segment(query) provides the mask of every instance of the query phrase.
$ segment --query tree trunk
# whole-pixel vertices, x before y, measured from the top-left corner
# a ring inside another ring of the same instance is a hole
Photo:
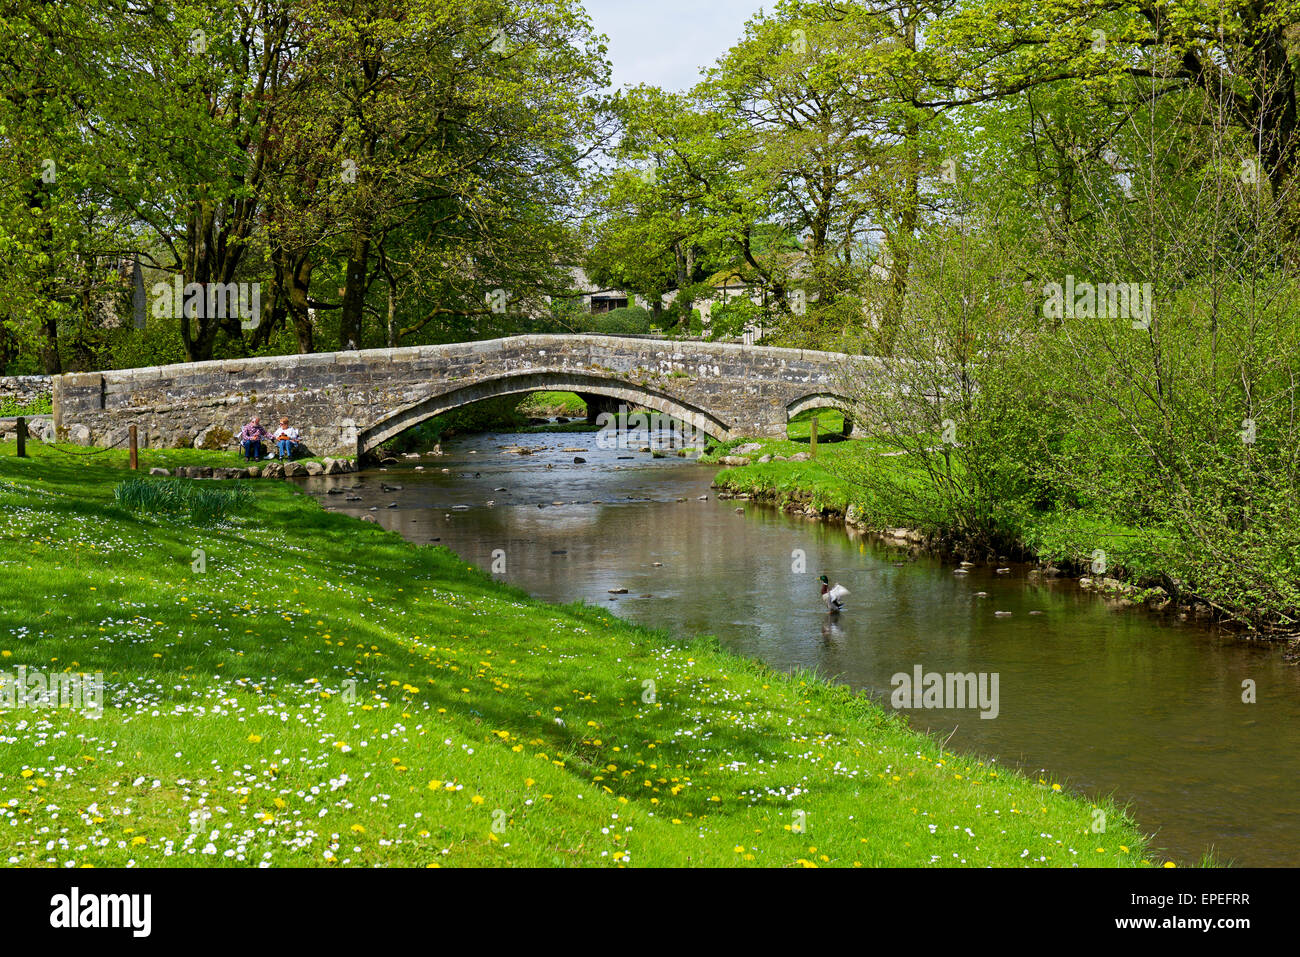
[[[677,278],[678,300],[681,304],[678,323],[689,333],[691,329],[691,318],[693,310],[693,298],[684,292],[693,280],[695,265],[694,246],[688,241],[681,241],[674,246],[677,270]]]
[[[292,320],[300,354],[314,353],[314,333],[309,308],[308,296],[311,277],[314,265],[307,255],[299,259],[292,271],[287,307]]]
[[[40,358],[43,371],[48,375],[61,374],[63,370],[59,350],[57,312],[53,310],[55,293],[52,282],[44,274],[38,282],[37,308],[46,310],[46,314],[38,324]],[[35,210],[45,210],[48,206],[49,185],[41,181],[38,176],[28,194],[28,208]],[[53,243],[53,233],[48,217],[41,216],[42,225],[39,231],[39,241],[44,244],[46,249],[52,251]]]
[[[357,348],[361,347],[363,311],[370,245],[370,236],[359,230],[354,233],[346,268],[346,278],[339,332],[340,348],[348,348],[348,342]]]
[[[386,337],[386,345],[390,348],[395,348],[397,344],[396,299],[394,286],[391,280],[388,285],[387,298]]]
[[[286,320],[284,269],[278,254],[273,254],[274,272],[268,295],[263,305],[261,320],[253,333],[251,345],[254,350],[268,345],[273,334]]]
[[[40,354],[43,371],[47,375],[57,375],[63,373],[58,344],[58,338],[57,319],[51,314],[41,322]]]

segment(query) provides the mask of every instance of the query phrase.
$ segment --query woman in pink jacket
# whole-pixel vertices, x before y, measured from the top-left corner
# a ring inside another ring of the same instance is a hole
[[[260,418],[255,416],[242,429],[238,437],[242,447],[245,461],[260,461],[262,457],[263,446],[262,441],[268,433],[260,424]]]

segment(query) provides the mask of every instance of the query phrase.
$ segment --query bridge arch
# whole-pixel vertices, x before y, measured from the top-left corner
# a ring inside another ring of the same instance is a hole
[[[848,399],[828,392],[820,392],[806,395],[788,404],[786,410],[786,420],[787,424],[801,413],[817,409],[830,409],[841,412],[844,418],[843,436],[848,437],[853,430],[852,405]]]
[[[359,433],[357,439],[357,454],[365,454],[383,442],[428,419],[466,405],[501,396],[542,391],[565,391],[603,395],[669,415],[714,438],[726,439],[731,427],[710,413],[652,388],[619,379],[560,370],[550,371],[531,370],[525,373],[496,377],[431,396],[393,412]]]

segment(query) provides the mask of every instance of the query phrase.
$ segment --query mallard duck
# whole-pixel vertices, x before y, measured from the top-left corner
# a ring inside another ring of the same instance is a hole
[[[826,575],[822,575],[819,579],[821,583],[821,597],[829,612],[834,613],[841,611],[844,607],[844,599],[850,592],[837,582],[832,588]]]

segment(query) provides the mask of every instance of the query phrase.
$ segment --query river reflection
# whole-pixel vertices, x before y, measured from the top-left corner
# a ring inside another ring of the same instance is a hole
[[[1133,812],[1161,852],[1192,864],[1212,845],[1220,858],[1244,865],[1300,865],[1300,804],[1294,792],[1300,761],[1300,676],[1274,648],[1245,644],[1194,626],[1159,620],[1139,609],[1120,609],[1067,581],[1031,582],[1024,566],[999,576],[991,566],[955,576],[951,567],[924,557],[915,560],[833,526],[746,503],[718,500],[709,487],[716,468],[624,449],[599,450],[594,434],[477,435],[444,444],[447,454],[353,475],[307,479],[303,487],[337,510],[370,516],[416,543],[441,543],[484,569],[505,566],[497,576],[549,601],[598,603],[626,619],[683,634],[715,634],[728,648],[783,669],[814,668],[888,703],[893,675],[912,671],[998,673],[998,717],[984,720],[976,708],[910,711],[912,724],[952,737],[948,746],[1032,770],[1047,769],[1089,795],[1112,793]],[[850,589],[846,610],[831,620],[818,597],[822,573]],[[1255,682],[1257,704],[1242,703],[1243,681]],[[505,449],[517,445],[534,450],[524,456]]]

